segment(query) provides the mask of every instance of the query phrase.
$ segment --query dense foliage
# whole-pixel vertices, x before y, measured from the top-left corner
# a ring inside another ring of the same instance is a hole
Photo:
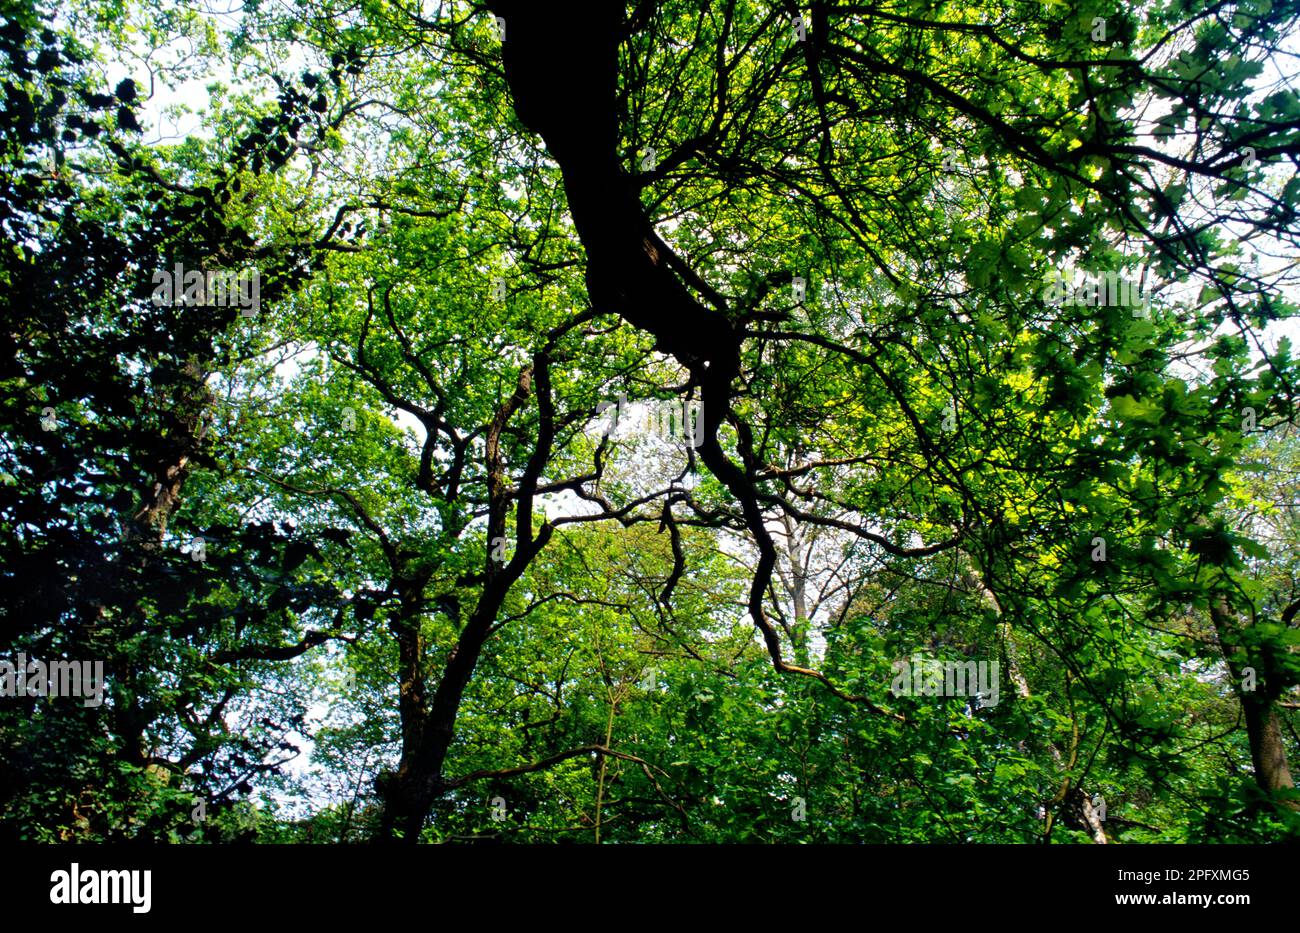
[[[1273,841],[1300,835],[1300,804],[1289,765],[1300,751],[1300,456],[1294,326],[1300,252],[1300,134],[1295,1],[1026,2],[651,0],[581,4],[310,0],[218,10],[147,0],[6,1],[0,12],[0,430],[0,659],[102,661],[104,697],[23,695],[0,662],[0,825],[5,838],[42,841],[1123,842]],[[215,289],[210,275],[252,271],[256,285]]]

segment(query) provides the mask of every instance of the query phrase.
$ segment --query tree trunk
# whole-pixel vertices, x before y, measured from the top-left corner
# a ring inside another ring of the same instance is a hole
[[[1274,705],[1279,693],[1277,687],[1269,682],[1267,675],[1268,666],[1262,661],[1252,657],[1240,643],[1240,627],[1225,598],[1219,595],[1211,601],[1210,613],[1230,674],[1234,690],[1242,706],[1256,782],[1260,789],[1271,795],[1294,788],[1294,781],[1290,772],[1284,743]],[[1246,668],[1254,669],[1254,690],[1246,689]],[[1300,801],[1287,800],[1283,805],[1290,809],[1300,809]]]
[[[1258,700],[1241,695],[1256,780],[1260,787],[1271,794],[1281,790],[1294,788],[1294,783],[1289,767],[1279,721],[1271,700]],[[1292,809],[1300,808],[1296,801],[1288,801],[1287,805]]]

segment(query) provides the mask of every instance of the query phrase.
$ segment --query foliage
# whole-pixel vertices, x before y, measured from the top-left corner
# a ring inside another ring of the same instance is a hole
[[[1300,115],[1289,41],[1300,7],[1268,0],[1207,4],[828,2],[794,5],[643,0],[578,13],[516,2],[257,5],[220,17],[145,0],[79,0],[60,15],[29,1],[1,12],[0,305],[0,591],[7,656],[102,659],[108,687],[102,707],[71,698],[0,697],[0,825],[8,838],[45,840],[671,842],[1164,842],[1277,840],[1300,833],[1293,777],[1300,671],[1294,315]],[[156,272],[257,268],[257,309],[155,302]],[[893,690],[899,662],[984,666],[997,696]],[[640,418],[694,403],[701,420],[655,433]],[[170,140],[154,130],[188,108],[199,128]],[[163,110],[173,91],[206,82],[207,97]]]

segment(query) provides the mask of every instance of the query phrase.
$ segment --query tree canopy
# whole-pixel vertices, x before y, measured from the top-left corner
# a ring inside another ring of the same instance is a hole
[[[0,12],[0,303],[4,316],[0,357],[0,825],[6,838],[46,841],[1127,842],[1271,841],[1300,835],[1300,801],[1289,764],[1300,751],[1300,441],[1297,436],[1300,107],[1296,2],[1024,2],[653,0],[580,4],[309,0],[217,10],[150,0],[9,1]],[[18,687],[26,660],[103,662],[102,701]]]

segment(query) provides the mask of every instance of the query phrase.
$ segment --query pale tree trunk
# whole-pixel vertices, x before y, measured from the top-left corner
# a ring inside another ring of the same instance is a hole
[[[786,629],[794,651],[796,663],[806,667],[811,663],[809,640],[811,624],[807,598],[809,555],[811,544],[802,528],[787,513],[781,516],[783,537],[786,545],[786,554],[789,564],[788,572],[778,566],[777,573],[791,601],[794,619],[793,624]]]
[[[1103,824],[1090,796],[1081,788],[1073,788],[1073,779],[1069,772],[1077,762],[1078,733],[1076,724],[1068,760],[1055,743],[1049,741],[1046,746],[1053,760],[1066,774],[1052,804],[1058,804],[1068,800],[1074,800],[1078,811],[1076,815],[1097,844],[1109,843]],[[994,593],[975,572],[967,574],[967,586],[981,594],[997,615],[999,635],[1006,646],[1005,663],[1007,674],[1020,698],[1026,699],[1031,696],[1029,685],[1019,665],[1010,636],[1012,628],[1003,616],[1001,606]],[[1050,810],[1045,815],[1044,839],[1049,840],[1054,818]]]

